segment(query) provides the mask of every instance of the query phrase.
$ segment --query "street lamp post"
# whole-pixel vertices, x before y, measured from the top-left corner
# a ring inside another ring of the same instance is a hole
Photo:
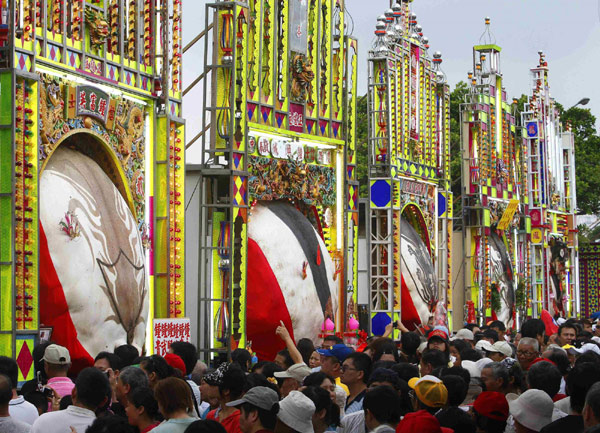
[[[579,105],[586,105],[590,102],[590,98],[586,97],[584,97],[575,104],[569,108],[569,110]]]

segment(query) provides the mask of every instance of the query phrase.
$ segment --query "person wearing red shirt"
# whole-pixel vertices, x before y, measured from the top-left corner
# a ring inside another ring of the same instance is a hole
[[[207,414],[207,419],[218,421],[225,429],[227,433],[243,433],[240,429],[240,412],[237,408],[226,405],[241,398],[244,390],[246,379],[245,374],[237,364],[228,364],[224,367],[220,367],[215,373],[220,372],[220,377],[218,381],[219,393],[219,407]]]

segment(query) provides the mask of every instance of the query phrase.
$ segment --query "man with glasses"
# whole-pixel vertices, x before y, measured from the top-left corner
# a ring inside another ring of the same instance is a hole
[[[523,371],[528,371],[532,363],[535,359],[539,357],[540,353],[539,348],[539,344],[537,340],[529,337],[525,337],[520,340],[517,350],[517,359]]]
[[[367,383],[370,373],[372,361],[368,355],[358,352],[354,352],[347,356],[342,365],[341,370],[341,381],[348,387],[349,393],[346,401],[345,412],[347,414],[362,410],[363,402],[367,387]]]

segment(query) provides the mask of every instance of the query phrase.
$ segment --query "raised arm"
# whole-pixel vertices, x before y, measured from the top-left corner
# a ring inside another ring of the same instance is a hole
[[[280,326],[278,326],[276,330],[276,334],[284,341],[289,352],[290,356],[295,364],[304,362],[302,357],[283,322],[280,319]]]

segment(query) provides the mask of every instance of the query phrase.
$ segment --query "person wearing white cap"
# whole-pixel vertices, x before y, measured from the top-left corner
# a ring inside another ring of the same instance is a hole
[[[518,396],[515,394],[508,394],[506,397],[509,404],[510,413],[513,418],[516,433],[523,433],[540,432],[542,428],[551,423],[554,405],[551,398],[543,391],[535,389],[531,389]]]
[[[71,360],[69,352],[65,347],[55,344],[50,344],[45,350],[43,359],[45,372],[48,378],[47,387],[52,389],[55,392],[59,398],[70,394],[75,385],[71,379],[66,376],[71,365]]]
[[[503,340],[499,340],[492,344],[486,340],[479,340],[477,343],[476,348],[484,352],[486,356],[495,362],[501,362],[504,358],[512,356],[512,349],[508,343]]]
[[[316,409],[315,405],[312,400],[299,391],[291,391],[287,396],[279,402],[279,411],[277,415],[277,420],[275,428],[275,433],[314,433],[312,418]]]
[[[466,328],[464,328],[459,330],[456,334],[451,340],[455,340],[460,339],[464,340],[470,344],[472,348],[473,347],[474,337],[474,335],[472,331]]]
[[[297,390],[304,379],[306,377],[311,374],[311,370],[306,364],[302,362],[293,365],[285,371],[281,372],[275,372],[274,375],[276,379],[282,379],[282,382],[279,388],[282,397],[286,397],[292,390]]]

